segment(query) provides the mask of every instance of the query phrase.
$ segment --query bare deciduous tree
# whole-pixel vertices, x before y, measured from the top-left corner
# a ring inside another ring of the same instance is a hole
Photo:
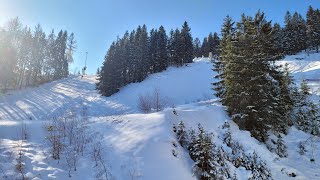
[[[155,88],[151,94],[147,93],[144,95],[140,95],[138,102],[138,109],[145,113],[149,113],[153,110],[157,112],[162,111],[168,104],[168,98],[161,95],[160,90],[159,88]]]

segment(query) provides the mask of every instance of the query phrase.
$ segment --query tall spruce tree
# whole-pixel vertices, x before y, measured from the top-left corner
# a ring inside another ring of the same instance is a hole
[[[201,57],[202,56],[201,49],[201,44],[200,46],[201,43],[199,39],[200,38],[195,38],[193,45],[194,43],[194,49],[193,47],[194,51],[193,53],[194,57]]]
[[[163,26],[160,26],[159,30],[157,34],[156,53],[156,58],[157,64],[155,70],[155,72],[160,72],[164,70],[168,67],[168,60],[167,47],[167,43],[168,39],[166,33],[166,32]]]
[[[201,48],[201,52],[204,57],[208,57],[209,55],[209,51],[210,47],[208,42],[208,38],[206,36],[203,40]]]
[[[310,5],[306,16],[307,18],[306,27],[307,41],[307,45],[310,50],[315,49],[317,53],[318,51],[319,53],[320,37],[320,15],[319,10],[314,10]]]
[[[213,77],[217,81],[213,83],[213,89],[215,91],[215,95],[220,98],[223,103],[225,95],[225,90],[224,71],[223,73],[226,64],[228,63],[228,59],[230,59],[229,49],[231,45],[231,41],[234,36],[235,31],[234,27],[234,23],[231,17],[227,16],[224,20],[224,21],[221,32],[222,34],[222,40],[220,41],[220,45],[219,54],[220,54],[219,58],[214,61],[214,66],[213,70],[218,74]]]
[[[191,63],[193,59],[193,39],[191,33],[191,29],[186,21],[185,21],[182,27],[181,33],[180,35],[181,41],[180,48],[183,53],[181,53],[181,58],[180,65],[182,65],[186,63]]]
[[[279,98],[280,94],[280,83],[276,80],[274,72],[280,70],[273,64],[276,60],[281,58],[281,55],[277,54],[276,47],[272,41],[274,37],[273,30],[271,23],[265,20],[265,15],[259,11],[254,17],[250,17],[243,14],[240,22],[238,22],[235,33],[228,36],[227,40],[223,37],[221,44],[221,53],[220,57],[223,64],[223,74],[222,78],[225,86],[225,93],[222,103],[228,107],[228,113],[237,124],[243,129],[249,130],[254,137],[263,142],[267,140],[267,132],[271,127],[280,126],[282,123],[280,115],[274,117],[274,113],[279,114],[277,111],[281,104]]]

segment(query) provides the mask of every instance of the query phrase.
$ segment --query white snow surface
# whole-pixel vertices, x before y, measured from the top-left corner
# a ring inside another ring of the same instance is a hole
[[[193,63],[180,68],[170,67],[166,71],[151,75],[147,79],[140,83],[129,84],[111,97],[101,97],[95,89],[96,77],[92,76],[82,78],[74,76],[32,88],[11,92],[0,97],[0,177],[6,175],[9,179],[15,177],[16,150],[19,143],[18,138],[22,123],[26,124],[30,136],[23,144],[25,171],[26,176],[36,179],[94,179],[98,171],[88,153],[83,156],[79,160],[77,171],[71,171],[72,177],[68,177],[65,158],[58,161],[51,158],[48,152],[48,146],[45,142],[46,133],[44,129],[45,124],[55,117],[61,116],[67,111],[83,105],[87,108],[88,118],[88,133],[94,137],[90,143],[101,142],[103,146],[103,154],[112,175],[112,179],[127,180],[125,179],[170,180],[182,179],[186,180],[197,179],[193,176],[192,169],[193,163],[188,154],[182,147],[173,145],[178,143],[172,129],[173,124],[183,121],[187,128],[196,128],[200,122],[206,130],[214,134],[214,143],[222,145],[223,131],[221,127],[225,121],[229,121],[233,138],[241,143],[247,153],[257,152],[270,168],[274,179],[293,179],[287,175],[293,172],[297,175],[296,179],[320,179],[320,154],[319,150],[320,138],[314,138],[314,152],[315,162],[310,162],[311,150],[301,157],[298,152],[298,143],[307,139],[311,136],[292,127],[284,139],[288,148],[288,158],[279,158],[276,154],[271,152],[262,144],[250,136],[249,132],[239,130],[238,126],[230,120],[226,114],[225,109],[212,94],[212,83],[214,75],[210,61],[205,58],[199,58]],[[289,63],[289,67],[297,81],[304,78],[317,79],[320,72],[320,54],[312,54],[308,56],[302,53],[294,56],[288,56],[278,63],[282,64]],[[171,106],[175,106],[178,115],[173,115],[173,109],[169,107],[162,111],[143,115],[137,108],[137,103],[139,96],[152,92],[154,88],[158,88],[163,96],[167,97]],[[237,169],[231,165],[231,173],[236,172],[239,179],[248,179],[250,172],[242,168]],[[313,91],[317,93],[318,82],[313,79]],[[176,157],[172,155],[173,150],[177,153]],[[87,146],[89,154],[91,146]]]

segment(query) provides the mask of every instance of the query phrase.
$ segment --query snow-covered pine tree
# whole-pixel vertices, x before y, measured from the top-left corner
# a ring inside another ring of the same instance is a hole
[[[219,54],[219,50],[218,50],[220,42],[220,39],[217,33],[215,31],[213,35],[213,40],[212,49],[213,57],[216,59],[217,58]]]
[[[231,41],[234,34],[234,23],[229,15],[224,20],[223,26],[221,31],[222,33],[222,39],[220,42],[220,49],[218,50],[220,55],[219,58],[214,61],[214,65],[213,72],[214,70],[217,74],[214,78],[216,81],[211,84],[214,86],[213,89],[215,91],[215,95],[220,98],[222,102],[225,96],[225,88],[224,75],[224,71],[223,71],[227,62],[226,60],[229,59],[229,52],[227,46],[231,45]]]
[[[231,147],[232,143],[232,138],[230,128],[230,124],[227,122],[225,122],[223,126],[223,128],[225,131],[224,135],[223,136],[223,142],[229,147]]]
[[[252,135],[260,141],[265,142],[267,138],[267,130],[277,122],[282,123],[279,115],[276,120],[274,115],[280,105],[279,96],[280,89],[279,84],[273,76],[273,71],[278,71],[277,67],[274,66],[274,62],[283,56],[277,53],[276,48],[273,42],[273,33],[271,23],[266,21],[264,13],[258,12],[254,18],[243,15],[241,21],[237,23],[236,32],[230,38],[225,45],[221,44],[221,57],[224,64],[223,76],[225,87],[225,96],[222,101],[228,108],[228,113],[241,129],[245,129],[250,131]]]
[[[188,135],[185,129],[185,126],[183,122],[181,121],[180,121],[177,127],[176,134],[179,142],[181,146],[186,148],[188,144]]]
[[[212,135],[205,132],[201,126],[199,124],[199,129],[197,139],[195,144],[194,145],[193,153],[192,155],[195,159],[194,158],[195,163],[193,167],[194,169],[194,174],[202,180],[218,179],[220,177],[218,169],[219,166],[215,160],[214,162],[214,156],[213,151],[214,145],[212,142]]]
[[[197,137],[195,131],[196,130],[191,129],[189,132],[189,141],[187,149],[188,149],[190,157],[193,161],[195,161],[197,156],[196,153],[196,148],[195,146],[197,142]]]
[[[267,180],[272,179],[272,175],[270,170],[267,166],[266,162],[259,157],[258,156],[255,151],[253,154],[254,155],[250,157],[251,164],[251,168],[252,174],[249,180],[262,180],[260,179]]]
[[[281,135],[279,135],[277,140],[276,147],[276,153],[280,156],[278,157],[284,158],[288,156],[287,147],[285,144],[285,142],[283,140]]]
[[[308,114],[309,122],[310,120],[309,130],[312,135],[318,135],[319,137],[320,133],[320,112],[319,105],[317,105],[314,103],[310,103],[310,109]]]
[[[313,6],[309,6],[306,17],[307,17],[306,27],[307,41],[307,45],[310,50],[315,49],[317,53],[319,51],[320,33],[320,25],[319,10],[315,10],[311,7]]]
[[[299,93],[298,94],[298,100],[295,107],[297,112],[295,116],[296,122],[297,125],[299,129],[303,130],[303,131],[311,133],[312,126],[313,122],[317,122],[318,119],[319,121],[319,110],[317,106],[310,100],[310,89],[307,84],[307,83],[304,79],[301,83],[300,88],[301,89]]]

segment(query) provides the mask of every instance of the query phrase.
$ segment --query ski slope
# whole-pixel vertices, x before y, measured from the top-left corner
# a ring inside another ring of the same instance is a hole
[[[307,80],[309,85],[310,86],[313,93],[319,95],[320,89],[320,61],[320,57],[319,53],[313,53],[308,55],[306,52],[302,52],[296,55],[287,56],[282,60],[278,62],[279,64],[285,66],[283,65],[288,64],[288,66],[291,72],[296,80],[296,83],[300,83],[303,79]]]
[[[98,172],[89,154],[90,147],[88,147],[88,153],[81,157],[78,163],[77,171],[71,173],[73,177],[69,178],[64,157],[60,161],[52,160],[48,152],[48,146],[45,142],[46,133],[44,129],[45,124],[55,117],[63,116],[69,109],[79,109],[83,106],[87,108],[88,124],[88,133],[94,137],[90,143],[102,142],[103,148],[103,154],[113,179],[125,180],[130,179],[174,180],[179,179],[189,180],[196,179],[193,175],[192,170],[193,163],[188,154],[182,147],[173,145],[178,144],[175,136],[172,131],[172,126],[180,121],[184,122],[187,128],[196,128],[198,123],[202,124],[206,129],[214,134],[214,142],[221,145],[223,132],[221,127],[225,121],[229,121],[224,108],[213,95],[211,83],[213,79],[212,65],[207,58],[199,58],[193,63],[180,68],[170,67],[166,71],[151,75],[147,79],[140,83],[129,84],[111,97],[101,97],[95,89],[96,77],[92,76],[82,78],[75,76],[36,87],[8,93],[0,98],[0,178],[6,175],[8,179],[13,178],[17,175],[14,171],[16,150],[19,143],[19,133],[22,123],[26,125],[30,136],[23,144],[25,167],[25,173],[29,178],[40,179],[93,179]],[[283,159],[268,150],[265,145],[252,138],[248,132],[239,130],[236,124],[231,122],[232,137],[243,145],[247,153],[257,152],[267,163],[272,172],[273,179],[293,179],[287,175],[293,172],[297,175],[296,179],[320,179],[320,166],[317,160],[314,164],[309,161],[312,152],[308,152],[303,156],[298,155],[298,143],[302,140],[309,138],[307,134],[292,128],[284,139],[288,147],[289,157]],[[289,66],[297,82],[304,78],[317,79],[320,72],[320,54],[314,54],[308,57],[303,54],[288,57],[278,63],[282,64],[289,63]],[[136,106],[140,95],[152,92],[155,88],[159,89],[160,93],[168,99],[170,106],[174,106],[178,115],[173,115],[173,109],[169,107],[163,111],[149,114],[142,114]],[[239,179],[246,179],[250,176],[250,172],[230,165],[231,173],[236,172]],[[316,150],[315,159],[320,161],[320,153]],[[315,138],[316,149],[320,146],[320,140]],[[317,91],[318,83],[313,81],[315,85],[312,91]],[[176,157],[172,155],[173,151],[177,153]]]

